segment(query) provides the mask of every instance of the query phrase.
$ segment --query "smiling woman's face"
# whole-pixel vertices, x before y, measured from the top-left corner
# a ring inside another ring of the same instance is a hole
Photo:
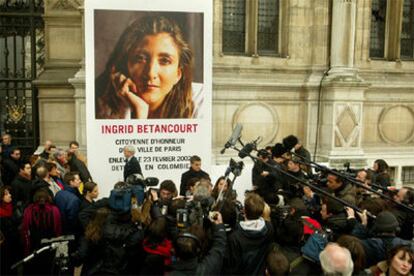
[[[179,51],[172,37],[167,33],[160,33],[153,35],[148,35],[129,53],[128,60],[128,70],[129,76],[135,84],[137,89],[137,93],[150,107],[150,111],[158,108],[162,103],[175,84],[181,79],[182,73],[179,67]]]

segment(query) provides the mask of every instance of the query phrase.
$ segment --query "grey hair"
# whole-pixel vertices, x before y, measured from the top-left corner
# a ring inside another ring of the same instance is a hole
[[[124,147],[124,150],[128,151],[134,154],[135,154],[136,150],[134,146],[130,145],[128,145]]]
[[[210,185],[210,182],[203,179],[202,179],[195,184],[195,186],[193,194],[194,200],[200,200],[202,199],[210,196],[209,186],[207,185]]]
[[[319,255],[321,266],[325,275],[351,276],[353,271],[354,266],[351,255],[350,251],[346,248],[342,247],[335,243],[329,243],[325,248]],[[334,246],[337,248],[330,248]]]
[[[56,159],[60,156],[65,154],[66,152],[65,150],[61,149],[57,149],[56,152],[53,153],[53,157]]]

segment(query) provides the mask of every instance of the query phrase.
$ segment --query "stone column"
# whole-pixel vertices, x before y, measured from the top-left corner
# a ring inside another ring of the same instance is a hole
[[[331,59],[330,57],[331,66],[330,75],[355,75],[354,66],[354,53],[355,43],[356,21],[356,0],[333,0],[332,11],[331,43]]]
[[[319,144],[318,150],[319,160],[329,162],[332,167],[341,167],[344,162],[350,161],[352,167],[362,167],[366,165],[366,161],[361,144],[362,132],[364,91],[370,86],[360,78],[354,64],[355,33],[356,27],[356,0],[333,0],[332,13],[331,44],[330,69],[322,84],[322,96],[320,121],[321,121]]]
[[[58,146],[67,148],[70,141],[76,139],[75,99],[74,98],[75,91],[67,79],[73,78],[78,71],[83,54],[81,21],[81,17],[78,9],[81,4],[79,0],[49,0],[45,2],[45,12],[44,16],[45,26],[45,47],[46,53],[44,70],[34,83],[38,88],[40,136],[40,142],[43,143],[46,139],[50,139]]]
[[[81,67],[74,77],[67,80],[71,83],[75,90],[74,96],[73,97],[75,101],[75,120],[76,124],[75,133],[75,139],[79,142],[80,146],[80,150],[84,152],[86,151],[86,117],[85,94],[85,49],[84,36],[83,34],[81,38],[82,46],[82,59],[80,63]],[[84,34],[84,7],[82,5],[79,9],[82,19],[82,24],[81,33]]]

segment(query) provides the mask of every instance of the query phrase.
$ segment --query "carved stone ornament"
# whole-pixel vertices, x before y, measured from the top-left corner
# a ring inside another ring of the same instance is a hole
[[[241,123],[243,126],[242,140],[248,142],[255,140],[259,136],[263,137],[260,144],[267,145],[273,142],[278,132],[280,122],[276,110],[271,106],[267,104],[263,103],[250,103],[241,106],[237,109],[233,116],[232,124],[234,128],[237,123]]]
[[[10,120],[14,123],[18,123],[24,117],[25,113],[24,114],[25,106],[21,105],[10,105],[8,106],[7,107],[8,111],[8,115],[9,119]]]
[[[78,0],[56,0],[58,1],[49,0],[50,5],[52,10],[56,10],[73,11],[77,11],[81,4]]]
[[[410,143],[414,141],[414,111],[412,107],[405,105],[393,105],[383,109],[379,117],[378,122],[378,127],[380,138],[385,142],[391,144],[402,145]]]
[[[339,105],[337,108],[337,114],[339,114],[336,120],[335,133],[335,147],[353,147],[358,146],[356,142],[359,136],[360,131],[359,124],[360,117],[359,114],[359,106],[353,106],[347,104],[343,105]]]

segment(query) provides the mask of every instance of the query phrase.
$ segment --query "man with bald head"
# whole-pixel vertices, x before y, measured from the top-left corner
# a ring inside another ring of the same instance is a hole
[[[48,160],[50,155],[50,149],[53,144],[51,140],[46,140],[44,145],[44,149],[42,153],[41,152],[40,157],[46,160]]]
[[[348,249],[340,246],[336,243],[329,243],[325,248],[319,255],[320,259],[321,266],[324,273],[324,275],[334,275],[351,276],[353,271],[353,266],[354,266],[350,252]]]

